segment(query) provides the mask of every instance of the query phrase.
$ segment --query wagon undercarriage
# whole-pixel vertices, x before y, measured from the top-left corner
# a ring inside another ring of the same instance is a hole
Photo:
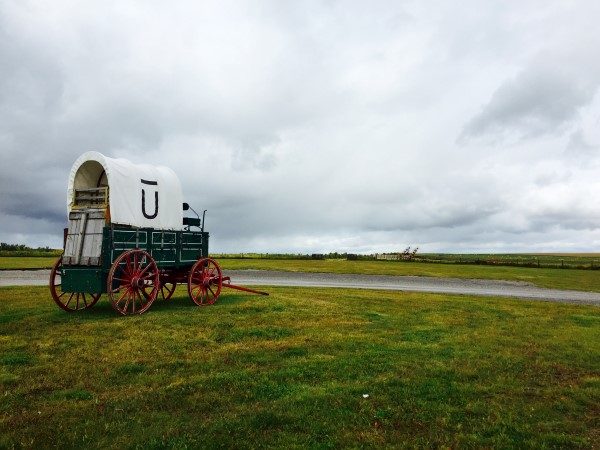
[[[213,258],[200,258],[190,269],[182,268],[159,268],[156,262],[147,251],[133,248],[122,253],[113,263],[106,278],[106,288],[96,292],[63,290],[62,280],[81,275],[81,270],[76,271],[70,270],[62,265],[62,257],[56,262],[50,277],[50,288],[53,299],[59,307],[68,312],[81,311],[92,307],[98,302],[102,293],[106,292],[113,308],[122,315],[139,314],[146,312],[157,298],[168,300],[172,297],[178,284],[186,285],[189,297],[198,306],[212,305],[216,302],[223,288],[230,288],[267,296],[267,293],[231,284],[229,277],[224,277],[218,264]]]

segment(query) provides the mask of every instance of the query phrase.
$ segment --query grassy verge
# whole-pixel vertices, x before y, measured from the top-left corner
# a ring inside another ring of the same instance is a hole
[[[600,396],[600,310],[594,307],[476,297],[349,290],[270,288],[270,298],[228,293],[213,307],[195,308],[180,287],[171,302],[157,302],[144,317],[116,317],[103,297],[94,309],[72,316],[54,307],[46,288],[0,288],[0,412],[0,447],[24,446],[93,447],[324,447],[355,446],[460,447],[589,447],[597,443]]]
[[[518,281],[530,282],[541,287],[561,289],[570,289],[586,291],[600,291],[600,271],[568,269],[527,268],[519,267],[467,265],[424,263],[393,261],[362,261],[332,260],[279,260],[257,259],[223,259],[218,261],[224,269],[244,269],[277,270],[300,272],[316,272],[385,275],[471,278]]]
[[[25,256],[27,257],[19,256],[0,256],[0,270],[37,269],[51,268],[59,257],[57,256],[51,256],[35,257]]]

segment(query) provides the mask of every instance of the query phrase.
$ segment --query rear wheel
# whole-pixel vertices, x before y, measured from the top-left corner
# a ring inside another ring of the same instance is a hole
[[[156,298],[160,288],[159,271],[155,262],[148,252],[138,249],[123,252],[112,264],[107,281],[107,290],[113,308],[122,315],[141,314],[148,310]]]
[[[63,274],[62,257],[60,257],[54,265],[51,271],[49,285],[52,297],[56,304],[62,309],[68,312],[72,312],[79,311],[90,308],[98,301],[101,295],[100,293],[68,292],[63,291],[61,287],[62,276]]]
[[[204,258],[197,261],[192,268],[189,274],[188,281],[188,293],[193,302],[199,306],[211,305],[215,303],[220,294],[222,286],[222,272],[217,262],[210,258]]]

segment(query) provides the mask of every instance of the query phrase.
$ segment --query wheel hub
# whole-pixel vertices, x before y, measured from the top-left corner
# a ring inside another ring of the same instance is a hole
[[[212,283],[213,285],[213,277],[209,276],[204,276],[206,277],[203,277],[202,283],[204,287],[209,287]]]
[[[142,288],[144,284],[144,280],[142,278],[135,276],[137,277],[133,277],[130,284],[131,286],[132,287],[136,289],[140,289]]]

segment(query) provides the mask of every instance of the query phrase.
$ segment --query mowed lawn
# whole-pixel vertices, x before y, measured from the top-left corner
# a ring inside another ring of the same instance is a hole
[[[73,315],[57,309],[45,287],[27,288],[0,288],[0,412],[0,447],[101,447],[126,448],[271,447],[496,447],[505,448],[594,447],[600,437],[600,309],[596,307],[493,298],[339,289],[268,288],[272,296],[264,297],[226,292],[215,306],[201,308],[194,306],[180,287],[172,301],[156,302],[145,316],[117,317],[104,297],[92,310]]]
[[[237,259],[227,258],[217,258],[219,264],[226,270],[240,269],[271,270],[302,272],[336,273],[382,275],[468,278],[519,281],[532,283],[540,287],[600,292],[600,270],[557,269],[457,264],[420,263],[396,261],[349,261],[340,259],[314,260]],[[56,257],[0,257],[0,269],[20,269],[51,268],[55,261]]]

